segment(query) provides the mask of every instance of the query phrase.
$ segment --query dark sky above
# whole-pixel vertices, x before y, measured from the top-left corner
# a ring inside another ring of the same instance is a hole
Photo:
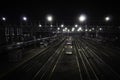
[[[76,21],[78,15],[82,13],[85,13],[88,17],[88,22],[97,22],[102,21],[105,16],[108,15],[112,16],[113,22],[117,22],[118,24],[120,19],[119,13],[120,15],[119,8],[119,4],[118,2],[107,0],[109,1],[97,1],[99,0],[94,1],[90,0],[82,1],[83,0],[75,1],[76,0],[72,1],[59,0],[53,1],[46,1],[42,0],[36,1],[27,1],[17,0],[15,1],[8,1],[0,2],[0,16],[6,16],[10,19],[7,20],[12,20],[14,21],[20,19],[20,16],[24,15],[28,16],[31,20],[45,20],[45,16],[48,14],[50,14],[54,15],[54,19],[57,21],[63,22],[67,21],[68,22]]]

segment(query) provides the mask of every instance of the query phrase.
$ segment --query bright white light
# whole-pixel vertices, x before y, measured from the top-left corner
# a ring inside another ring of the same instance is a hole
[[[105,21],[109,21],[110,19],[110,17],[105,17]]]
[[[82,31],[82,28],[80,26],[77,31]]]
[[[25,21],[27,21],[27,17],[25,17],[21,18]]]
[[[61,27],[64,27],[63,23],[62,25],[61,23]]]
[[[77,28],[78,26],[76,23],[75,27]]]
[[[95,30],[93,27],[92,30]]]
[[[70,31],[66,26],[63,30],[63,32]]]
[[[47,21],[51,22],[53,19],[54,18],[50,15],[47,16]]]
[[[72,33],[75,29],[76,28],[72,28]]]
[[[39,23],[39,27],[42,27],[41,23],[40,25]]]
[[[3,19],[1,20],[6,21],[6,18],[4,17],[1,18]]]
[[[50,27],[53,27],[53,25],[50,25]]]
[[[19,45],[23,43],[22,42],[18,42],[15,44]]]
[[[60,28],[57,28],[57,30],[60,30]]]
[[[65,27],[65,30],[67,30],[67,27]]]
[[[86,20],[86,16],[84,15],[80,15],[79,20],[80,22],[84,22]]]
[[[89,29],[85,29],[86,33],[88,30]]]
[[[90,32],[93,30],[89,29],[89,33]]]
[[[70,32],[69,28],[68,31],[69,32]]]
[[[63,29],[63,33],[64,32],[67,30]]]
[[[103,28],[99,28],[100,32],[102,29]]]

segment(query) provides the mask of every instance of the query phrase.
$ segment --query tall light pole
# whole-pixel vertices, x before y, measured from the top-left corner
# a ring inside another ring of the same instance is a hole
[[[23,28],[23,25],[22,22],[25,22],[26,25],[27,20],[28,20],[26,16],[24,16],[22,17],[21,28]],[[23,29],[21,31],[22,35],[23,33]]]
[[[46,19],[47,21],[47,22],[51,23],[48,25],[52,25],[53,17],[52,15],[47,15]]]
[[[25,24],[27,21],[27,17],[25,16],[22,17],[22,23],[24,20]],[[21,22],[21,25],[23,28],[22,24]],[[23,34],[23,31],[22,32]]]
[[[2,26],[3,24],[3,26],[5,38],[6,44],[8,41],[8,29],[5,23],[6,19],[6,17],[2,17],[1,19],[3,22]]]
[[[110,26],[109,27],[109,23],[111,20],[111,16],[107,16],[103,19],[105,19],[106,29],[108,31]],[[101,28],[100,30],[102,30]],[[107,32],[109,33],[111,32],[109,32]],[[112,34],[110,34],[110,35],[111,35]]]
[[[107,16],[103,19],[105,19],[106,26],[108,26],[108,22],[110,22],[111,18],[110,16]]]
[[[53,16],[51,15],[47,15],[46,19],[48,23],[49,22],[51,24],[48,24],[52,27]],[[49,36],[50,38],[50,33]]]
[[[22,23],[23,22],[27,23],[25,22],[28,20],[26,16],[23,16],[22,18],[21,25],[21,29],[20,33],[21,35],[21,39],[23,43],[23,46],[24,44],[24,40],[23,27],[24,27]],[[22,47],[24,50],[24,46]]]
[[[78,18],[78,19],[81,24],[85,23],[85,22],[87,18],[88,17],[84,14],[81,14]],[[88,34],[86,31],[86,36],[87,38]],[[87,29],[87,24],[85,28]]]
[[[22,22],[25,22],[25,25],[27,21],[27,17],[25,16],[22,17]],[[21,22],[21,27],[23,27],[23,24]],[[23,32],[23,31],[22,30],[22,32]]]
[[[111,17],[109,16],[107,16],[104,18],[106,26],[107,27],[109,22],[111,21]]]

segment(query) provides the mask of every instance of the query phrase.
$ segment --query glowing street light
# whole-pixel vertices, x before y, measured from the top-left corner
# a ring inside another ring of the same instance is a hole
[[[89,33],[90,32],[93,30],[89,29]]]
[[[1,18],[3,19],[1,20],[6,21],[6,18],[4,17]]]
[[[95,30],[93,27],[92,30]]]
[[[50,15],[47,16],[47,21],[52,22],[53,21],[53,17]]]
[[[81,27],[79,27],[77,31],[83,31]]]
[[[85,32],[89,31],[87,30],[89,29],[85,29]]]
[[[65,27],[65,30],[67,30],[67,27]]]
[[[61,27],[64,27],[63,23],[62,25],[61,23]]]
[[[41,23],[40,25],[39,23],[39,27],[42,27]]]
[[[69,28],[67,31],[70,32]]]
[[[53,25],[50,25],[50,27],[53,27]]]
[[[83,15],[83,14],[79,16],[79,20],[80,22],[84,22],[86,19],[86,15]]]
[[[24,16],[22,19],[23,21],[27,21],[27,17]]]
[[[100,31],[102,31],[102,28],[99,28]]]
[[[72,28],[72,33],[75,29],[76,28]]]
[[[57,28],[57,30],[60,30],[60,28]]]
[[[77,28],[78,26],[76,23],[75,27]]]
[[[64,32],[67,30],[63,29],[63,33]]]
[[[110,17],[108,15],[106,18],[105,16],[105,21],[110,21]]]

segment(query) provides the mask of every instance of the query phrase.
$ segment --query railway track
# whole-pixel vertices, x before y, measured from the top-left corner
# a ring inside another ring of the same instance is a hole
[[[87,42],[89,41],[82,40],[78,40],[80,39],[76,40],[76,45],[79,47],[77,48],[78,50],[81,49],[80,52],[81,52],[81,56],[83,57],[80,57],[84,59],[82,60],[86,60],[86,66],[87,67],[89,68],[87,68],[86,69],[84,65],[84,69],[85,68],[87,76],[88,76],[88,79],[86,80],[107,80],[105,79],[114,80],[120,80],[120,78],[119,74],[118,74],[111,68],[112,67],[108,65],[102,58],[102,55],[100,58],[99,54],[101,54],[98,49],[97,51],[95,48],[96,47],[92,45],[92,47],[90,43]],[[100,49],[102,50],[103,49],[99,48]],[[83,65],[85,62],[85,61],[82,62],[84,62]],[[78,44],[80,45],[77,45]]]
[[[9,79],[14,80],[34,80],[35,77],[35,80],[36,80],[36,78],[38,74],[40,71],[41,69],[43,74],[44,74],[44,70],[46,70],[49,66],[50,64],[50,66],[54,64],[51,64],[56,60],[59,55],[60,52],[65,42],[65,40],[62,40],[62,41],[56,44],[55,44],[51,47],[50,47],[41,53],[37,56],[33,58],[27,62],[22,65],[18,68],[1,79],[4,80],[11,80]]]
[[[77,50],[77,54],[79,58],[79,63],[81,66],[82,73],[81,73],[83,78],[81,79],[86,80],[99,80],[99,77],[98,79],[97,75],[94,70],[88,59],[88,56],[84,50],[85,49],[78,45],[81,44],[76,41],[75,42],[76,50]]]
[[[119,74],[117,72],[119,72],[119,63],[118,62],[120,59],[119,59],[120,57],[119,57],[119,51],[117,52],[114,50],[104,46],[105,46],[99,45],[98,44],[93,43],[92,44],[88,41],[86,43],[89,46],[89,52],[92,52],[96,54],[96,56],[98,56],[104,63],[108,65],[108,67],[112,70],[112,72],[114,72],[116,75],[118,75],[119,78]],[[95,49],[95,46],[97,47],[97,44],[99,48]],[[108,55],[108,56],[105,56],[104,54]],[[103,47],[102,49],[101,47]],[[118,66],[116,67],[116,66]],[[112,68],[114,68],[112,69]],[[115,71],[115,70],[117,70]],[[116,71],[118,71],[116,72]],[[102,51],[102,52],[101,51]],[[115,67],[114,66],[115,66]],[[114,69],[114,70],[113,69]]]
[[[64,50],[66,49],[65,47],[62,54],[61,52],[62,55],[61,56],[56,63],[56,64],[52,71],[52,74],[51,74],[49,79],[47,80],[66,80],[64,79],[69,80],[81,80],[82,79],[81,74],[80,66],[78,62],[78,58],[76,53],[75,46],[74,45],[69,43],[68,47],[69,46],[71,46],[71,48],[72,50],[71,49],[69,54],[68,53],[69,50]],[[70,42],[72,42],[71,40]],[[71,52],[72,51],[72,54]]]
[[[69,80],[120,80],[120,78],[119,74],[115,71],[111,67],[110,65],[106,63],[106,60],[112,59],[112,57],[115,57],[119,55],[120,54],[112,54],[112,52],[108,51],[107,51],[104,49],[110,50],[106,48],[106,47],[98,45],[96,43],[85,40],[84,39],[74,38],[72,42],[73,43],[69,45],[72,46],[72,53],[68,54],[65,49],[66,44],[66,40],[60,40],[62,41],[48,48],[37,56],[32,59],[24,64],[8,75],[1,80],[66,80],[64,79]]]

